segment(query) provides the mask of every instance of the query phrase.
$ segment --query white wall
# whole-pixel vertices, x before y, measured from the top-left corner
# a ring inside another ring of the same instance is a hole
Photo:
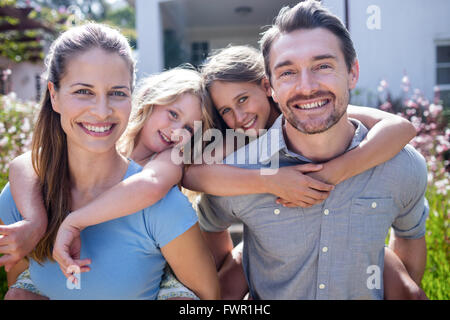
[[[192,28],[188,30],[187,35],[189,38],[190,42],[197,42],[206,41],[210,44],[210,49],[217,49],[225,47],[230,44],[237,45],[250,45],[258,48],[259,33],[262,31],[258,25],[254,27],[226,27],[204,28]]]
[[[162,71],[164,65],[163,48],[163,35],[159,5],[163,1],[157,0],[136,0],[136,26],[138,34],[138,53],[137,57],[138,61],[137,65],[138,73],[138,77]]]
[[[10,76],[11,85],[10,89],[16,93],[18,98],[22,100],[35,100],[37,95],[36,88],[36,75],[41,75],[44,71],[44,66],[43,62],[37,63],[24,62],[17,64],[5,58],[0,57],[0,65],[1,69],[7,69],[9,68],[12,72]]]
[[[396,98],[401,94],[401,80],[404,73],[408,75],[413,89],[417,88],[423,91],[430,100],[433,96],[433,88],[436,83],[436,40],[450,39],[450,0],[435,0],[431,1],[415,0],[349,0],[350,24],[350,32],[354,42],[360,65],[360,78],[357,87],[372,91],[375,95],[380,80],[385,79]],[[380,10],[380,29],[370,30],[367,26],[367,21],[371,15],[366,12],[369,5],[377,5]],[[343,0],[325,0],[324,4],[333,7],[343,7]]]

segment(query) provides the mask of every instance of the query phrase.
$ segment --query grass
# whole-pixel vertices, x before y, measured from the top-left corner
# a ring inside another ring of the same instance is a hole
[[[422,287],[430,300],[450,300],[450,241],[448,231],[450,221],[449,217],[450,211],[450,202],[448,196],[438,195],[435,187],[429,187],[427,193],[427,197],[430,207],[430,213],[427,222],[427,232],[426,236],[427,244],[427,264],[424,276],[422,282]],[[0,268],[0,297],[2,300],[7,290],[6,275],[3,268]],[[0,187],[4,185],[0,183]]]

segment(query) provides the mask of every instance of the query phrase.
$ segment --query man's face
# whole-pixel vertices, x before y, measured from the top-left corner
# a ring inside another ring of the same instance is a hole
[[[270,62],[272,93],[273,98],[279,105],[283,114],[290,125],[302,132],[308,134],[320,133],[326,131],[340,120],[345,113],[349,102],[349,91],[355,87],[359,73],[359,68],[357,60],[352,66],[349,73],[341,48],[339,40],[333,33],[323,28],[298,30],[282,35],[273,42],[270,54]]]

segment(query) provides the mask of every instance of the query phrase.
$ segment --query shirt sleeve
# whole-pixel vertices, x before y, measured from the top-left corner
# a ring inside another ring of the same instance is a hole
[[[409,169],[408,175],[404,178],[405,183],[401,184],[406,187],[400,191],[402,206],[403,207],[400,213],[394,221],[392,226],[397,237],[409,239],[417,239],[422,237],[425,235],[426,227],[426,221],[428,216],[429,210],[428,202],[425,197],[425,194],[427,186],[427,169],[425,159],[416,151],[412,147],[408,146],[403,150],[407,152],[408,160],[404,165],[405,167]]]
[[[16,206],[11,193],[10,187],[8,182],[1,193],[0,196],[0,220],[6,225],[12,224],[17,222],[23,220],[23,219]]]
[[[210,232],[220,232],[225,230],[234,223],[240,222],[237,218],[233,213],[232,202],[233,197],[222,197],[203,194],[201,197],[197,207],[197,211],[199,222],[200,228],[205,231]]]
[[[186,196],[175,186],[167,194],[164,198],[154,205],[144,210],[145,217],[148,231],[150,232],[150,236],[154,239],[156,244],[160,249],[176,238],[181,235],[193,226],[198,220],[195,211]]]

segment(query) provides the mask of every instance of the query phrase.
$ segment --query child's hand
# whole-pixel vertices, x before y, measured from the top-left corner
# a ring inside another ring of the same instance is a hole
[[[309,207],[319,203],[326,199],[334,186],[321,182],[306,175],[305,173],[322,170],[322,165],[308,164],[300,165],[284,167],[279,169],[277,174],[266,177],[269,179],[270,193],[278,196],[277,203],[287,207]]]
[[[10,225],[0,225],[0,254],[4,254],[0,259],[0,266],[5,266],[5,270],[8,272],[21,260],[33,250],[42,237],[46,230],[46,224],[40,224],[27,220],[23,220]]]
[[[91,269],[87,266],[91,263],[90,259],[80,259],[81,246],[80,229],[70,223],[69,217],[64,220],[58,231],[53,250],[53,257],[59,265],[62,271],[67,278],[71,278],[73,282],[77,279],[73,277],[73,272],[87,272]]]

